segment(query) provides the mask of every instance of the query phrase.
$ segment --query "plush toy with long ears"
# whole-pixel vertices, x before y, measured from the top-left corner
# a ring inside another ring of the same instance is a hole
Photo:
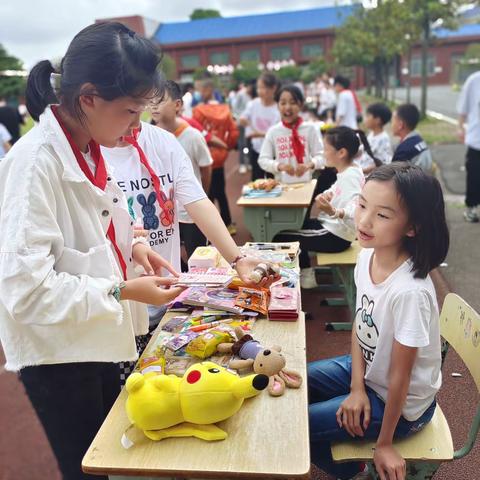
[[[302,383],[302,378],[297,372],[285,368],[286,362],[284,357],[281,352],[281,347],[276,345],[267,348],[262,345],[250,335],[245,333],[241,327],[235,327],[235,333],[238,340],[234,343],[222,343],[218,345],[217,350],[222,353],[232,353],[241,358],[230,361],[229,367],[236,370],[253,369],[254,373],[266,375],[269,379],[267,390],[271,396],[282,396],[286,387],[293,388],[299,388]]]

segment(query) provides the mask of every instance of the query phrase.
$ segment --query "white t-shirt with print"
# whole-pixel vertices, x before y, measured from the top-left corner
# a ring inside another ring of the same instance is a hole
[[[113,168],[113,174],[119,186],[126,195],[131,215],[134,215],[143,228],[149,231],[149,245],[176,268],[180,271],[180,244],[178,211],[175,202],[181,205],[186,205],[207,197],[194,174],[192,164],[184,150],[176,139],[174,135],[158,127],[142,122],[142,127],[138,138],[138,142],[145,154],[151,167],[156,173],[159,179],[161,191],[167,207],[173,214],[173,223],[169,222],[167,218],[161,214],[161,210],[148,170],[140,163],[138,151],[132,146],[112,148],[102,147],[102,153],[105,159]]]
[[[277,180],[286,183],[292,183],[303,182],[311,180],[311,171],[309,171],[301,177],[290,176],[284,172],[279,172],[277,167],[281,164],[289,164],[295,167],[298,163],[293,150],[292,141],[292,129],[285,127],[281,121],[270,128],[267,133],[259,156],[258,163],[260,167],[265,171],[273,174]],[[313,123],[303,121],[298,128],[299,137],[305,148],[304,163],[313,162],[316,169],[320,169],[324,167],[325,163],[323,155],[323,143],[320,131]]]
[[[6,152],[4,145],[6,142],[10,142],[12,137],[11,136],[7,129],[4,125],[0,123],[0,159],[1,159],[5,156]]]
[[[462,89],[458,102],[457,109],[459,114],[466,116],[466,122],[467,124],[465,136],[465,144],[470,147],[476,150],[480,150],[480,71],[475,73],[474,73],[468,77]]]
[[[188,125],[177,138],[178,141],[184,149],[191,161],[195,176],[201,185],[201,168],[209,166],[213,164],[213,161],[205,139],[201,133],[196,129]],[[178,201],[178,217],[180,222],[185,223],[193,223],[185,209]]]
[[[391,163],[393,154],[392,147],[389,135],[384,131],[378,134],[374,134],[374,132],[370,132],[367,136],[368,142],[375,157],[385,164]],[[363,169],[367,168],[374,165],[374,161],[364,150],[362,144],[362,153],[354,162]]]
[[[366,363],[365,384],[371,388],[385,401],[387,400],[392,349],[394,340],[405,346],[418,348],[417,357],[413,366],[406,401],[401,412],[405,419],[413,421],[419,418],[432,403],[441,385],[441,346],[438,308],[434,286],[429,276],[425,279],[414,278],[411,260],[406,261],[381,284],[373,284],[369,270],[374,249],[363,249],[359,254],[355,271],[355,281],[357,289],[356,311],[354,323],[357,338]]]
[[[333,193],[333,197],[330,203],[336,209],[344,209],[344,216],[342,219],[338,218],[333,218],[325,213],[320,212],[317,219],[321,222],[323,227],[333,234],[347,241],[353,241],[356,236],[356,231],[354,221],[354,213],[358,198],[365,181],[363,171],[357,165],[352,165],[340,173],[337,173],[337,180],[325,193],[329,192]]]
[[[251,134],[253,130],[266,134],[267,130],[280,121],[281,117],[276,103],[265,107],[260,98],[256,98],[247,103],[247,107],[241,115],[241,118],[246,118],[249,122],[245,132],[247,137]],[[260,153],[264,139],[264,137],[256,137],[251,139],[252,147],[257,153]]]
[[[357,111],[353,94],[350,90],[344,90],[338,94],[336,110],[336,116],[337,122],[340,117],[342,117],[342,119],[339,123],[340,126],[346,126],[354,129],[358,129],[357,118]]]

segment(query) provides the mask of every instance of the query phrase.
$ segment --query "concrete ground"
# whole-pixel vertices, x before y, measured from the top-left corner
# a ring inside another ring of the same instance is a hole
[[[21,385],[14,374],[6,372],[0,366],[0,423],[2,430],[0,437],[0,480],[60,480],[60,475],[49,445]],[[440,303],[448,290],[448,285],[480,311],[479,285],[480,249],[475,245],[480,231],[480,224],[473,225],[465,223],[462,218],[462,189],[464,173],[461,168],[463,160],[463,146],[442,146],[434,149],[435,158],[441,167],[446,186],[447,210],[452,235],[452,242],[447,264],[441,271],[448,283],[436,272],[434,278]],[[469,424],[479,399],[477,390],[464,366],[454,353],[449,353],[444,369],[444,383],[439,395],[439,401],[450,423],[456,448],[460,447],[467,434]],[[323,296],[318,290],[303,291],[303,308],[312,315],[307,322],[307,355],[309,361],[349,352],[350,333],[345,332],[327,332],[324,327],[326,321],[333,319],[340,321],[349,321],[349,311],[342,307],[320,307]],[[480,480],[480,445],[475,448],[465,459],[443,465],[435,477],[440,480]],[[243,223],[241,210],[234,206],[242,185],[248,181],[248,175],[238,175],[235,156],[231,155],[226,165],[228,192],[233,217],[238,225],[237,243],[241,244],[248,240],[249,236]],[[312,480],[327,480],[332,478],[312,468]],[[452,372],[462,373],[462,377],[451,377]],[[0,350],[0,365],[5,364]]]

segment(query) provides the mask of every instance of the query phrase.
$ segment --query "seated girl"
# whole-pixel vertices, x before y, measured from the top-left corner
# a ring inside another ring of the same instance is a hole
[[[435,396],[441,385],[441,346],[438,308],[435,289],[428,273],[443,261],[448,251],[449,239],[443,196],[439,182],[419,167],[404,162],[381,166],[372,172],[362,190],[355,216],[358,238],[362,248],[355,271],[357,302],[351,342],[351,354],[310,363],[308,367],[310,434],[312,461],[322,469],[340,479],[359,478],[366,475],[365,466],[357,463],[333,464],[329,443],[355,438],[375,440],[374,464],[381,480],[406,479],[406,463],[393,446],[393,439],[405,437],[419,430],[432,419],[435,409]]]
[[[365,152],[372,154],[364,133],[347,127],[335,127],[326,132],[324,138],[324,154],[326,167],[335,167],[337,174],[337,180],[329,189],[318,195],[315,199],[315,204],[319,211],[318,218],[306,218],[301,230],[283,231],[275,236],[274,241],[282,242],[299,241],[301,250],[300,260],[302,288],[312,288],[316,286],[314,269],[310,268],[308,252],[338,253],[347,249],[355,238],[355,228],[353,220],[355,201],[364,183],[364,176],[362,170],[353,162],[360,148],[360,138],[364,144]]]
[[[324,164],[322,155],[323,149],[320,132],[311,122],[304,122],[300,115],[304,102],[304,98],[299,88],[293,85],[288,85],[281,88],[276,94],[275,98],[277,102],[281,117],[281,122],[269,128],[263,142],[258,160],[259,166],[266,172],[274,174],[275,178],[284,183],[294,183],[310,181],[312,177],[312,171],[323,168]]]

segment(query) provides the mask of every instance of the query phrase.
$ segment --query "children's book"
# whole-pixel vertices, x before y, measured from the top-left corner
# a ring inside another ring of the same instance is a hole
[[[243,313],[243,308],[236,306],[235,303],[239,291],[226,288],[193,287],[192,287],[181,293],[181,301],[183,304],[197,306],[203,306],[208,308],[222,310],[238,314]]]

